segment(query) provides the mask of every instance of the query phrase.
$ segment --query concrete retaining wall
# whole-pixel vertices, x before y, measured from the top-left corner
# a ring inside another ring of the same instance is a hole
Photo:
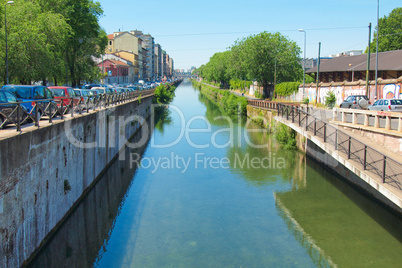
[[[0,141],[0,267],[17,267],[22,265],[41,244],[48,234],[52,231],[86,191],[96,180],[105,168],[117,155],[128,139],[140,129],[141,125],[151,114],[151,103],[152,97],[143,97],[140,103],[134,101],[122,104],[112,108],[81,116],[58,123],[33,131],[25,131],[19,135]]]

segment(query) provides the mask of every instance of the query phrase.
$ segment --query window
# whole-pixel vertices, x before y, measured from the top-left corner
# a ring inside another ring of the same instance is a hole
[[[45,92],[44,88],[40,87],[38,87],[34,89],[34,99],[44,99],[45,97]]]
[[[402,105],[402,100],[394,99],[395,100],[391,100],[391,104],[394,105]]]
[[[112,45],[112,41],[109,41],[109,45],[111,46]]]
[[[70,96],[71,97],[75,97],[76,96],[75,92],[72,88],[68,88],[67,90]]]
[[[383,100],[380,100],[378,104],[379,105],[383,105]]]
[[[15,96],[8,92],[4,92],[4,94],[5,94],[8,101],[9,102],[17,102],[17,100]]]
[[[384,105],[388,105],[389,101],[388,103],[388,100],[384,100]]]
[[[5,98],[4,92],[0,92],[0,102],[2,103],[6,103],[7,101],[6,96]]]

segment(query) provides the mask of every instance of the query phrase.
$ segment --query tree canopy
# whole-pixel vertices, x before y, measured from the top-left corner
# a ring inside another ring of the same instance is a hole
[[[380,33],[378,41],[379,42],[378,47],[378,51],[381,52],[395,50],[402,50],[402,7],[398,7],[391,11],[389,15],[379,19],[379,33]],[[374,39],[370,46],[372,47],[371,51],[376,52],[376,45],[378,33],[378,28],[374,33]]]
[[[297,44],[279,33],[274,33],[262,32],[262,33],[250,36],[241,40],[237,40],[233,46],[227,51],[214,54],[206,65],[202,65],[197,71],[198,75],[210,81],[214,81],[227,86],[232,79],[253,80],[258,81],[263,88],[266,98],[272,95],[274,81],[275,82],[298,81],[302,76],[302,70],[299,56],[301,51]]]
[[[68,83],[74,86],[85,80],[95,80],[100,73],[95,71],[96,65],[92,58],[98,56],[105,50],[107,43],[106,33],[100,27],[98,21],[103,12],[99,3],[88,0],[45,0],[29,1],[15,0],[13,5],[7,4],[7,23],[8,41],[9,73],[10,83],[29,84],[35,81],[52,81],[56,84],[65,82],[67,73]],[[5,24],[0,24],[1,45],[5,48]],[[0,64],[0,79],[6,82],[5,64]],[[5,63],[5,49],[0,51],[0,60]],[[0,11],[4,15],[5,8],[4,4]]]

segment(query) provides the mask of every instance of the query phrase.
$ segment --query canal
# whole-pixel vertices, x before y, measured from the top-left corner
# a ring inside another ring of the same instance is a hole
[[[175,98],[169,107],[169,115],[158,123],[143,147],[125,150],[125,155],[114,162],[80,204],[31,263],[32,267],[271,267],[322,267],[398,267],[402,262],[402,221],[399,217],[346,183],[342,179],[310,159],[300,152],[283,150],[270,134],[249,123],[243,118],[225,117],[218,107],[185,81],[177,89]]]

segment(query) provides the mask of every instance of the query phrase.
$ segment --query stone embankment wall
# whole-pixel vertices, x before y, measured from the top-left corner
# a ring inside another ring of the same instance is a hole
[[[88,191],[112,160],[126,155],[120,151],[128,139],[137,132],[145,128],[140,128],[151,114],[151,108],[152,96],[142,97],[140,102],[136,100],[94,113],[79,115],[71,119],[32,131],[25,131],[18,135],[0,141],[0,267],[19,267],[36,251],[70,212],[84,194]]]
[[[277,112],[275,111],[264,109],[259,108],[248,105],[247,108],[247,117],[254,122],[259,125],[268,130],[274,135],[275,135],[275,129],[277,129],[278,124],[282,124],[274,119],[277,114]],[[296,144],[298,149],[303,152],[306,152],[306,138],[302,135],[296,132],[295,135]],[[290,132],[291,130],[292,129],[288,127]]]

